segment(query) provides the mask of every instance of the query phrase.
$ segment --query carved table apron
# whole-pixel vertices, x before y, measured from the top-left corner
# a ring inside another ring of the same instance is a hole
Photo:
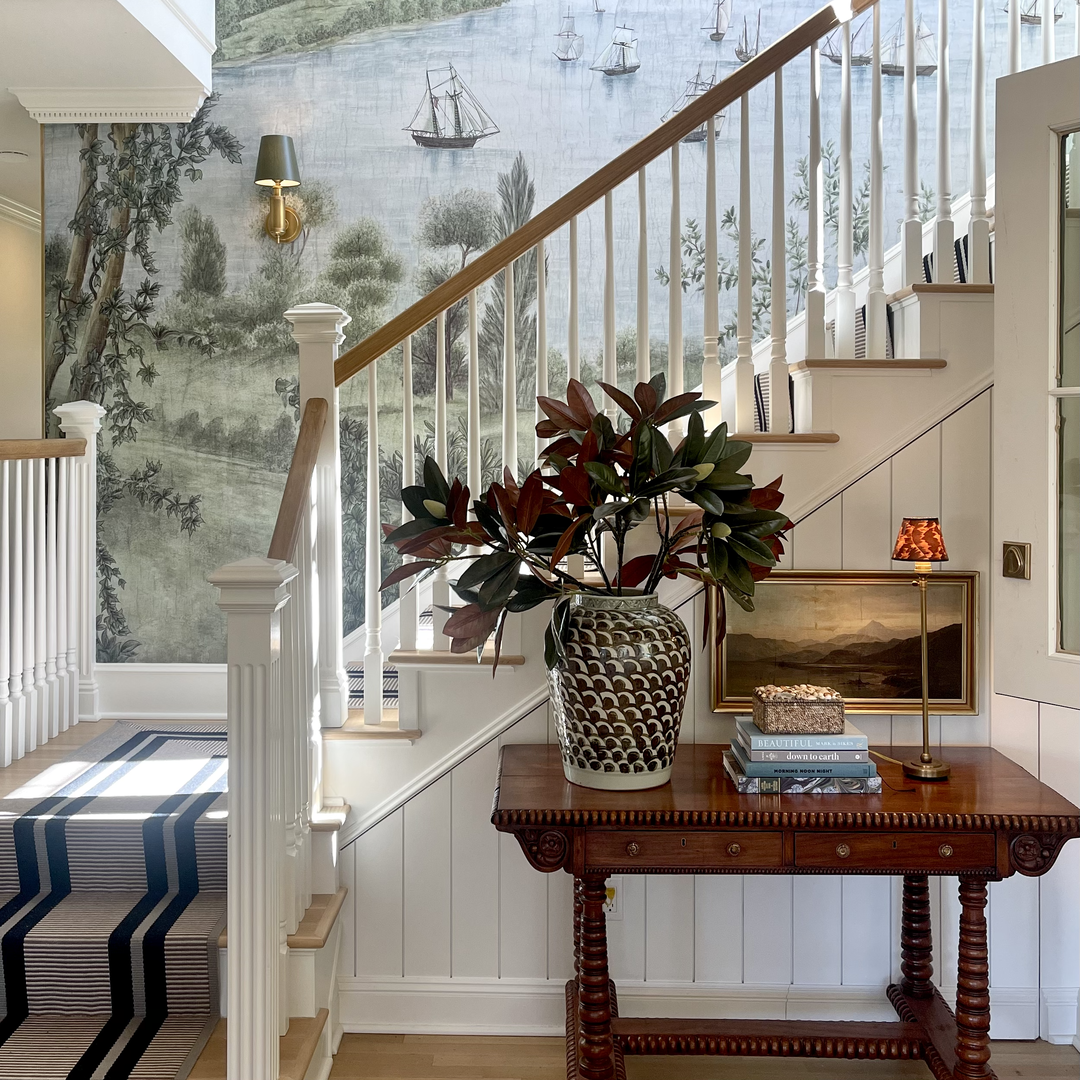
[[[990,1078],[988,953],[985,915],[987,883],[1018,873],[1036,877],[1049,869],[1066,841],[1080,834],[1080,809],[995,750],[979,747],[949,748],[952,778],[937,784],[907,781],[898,766],[878,761],[884,783],[882,795],[739,795],[723,772],[721,745],[681,745],[669,785],[641,792],[593,791],[565,782],[557,746],[509,745],[502,749],[492,819],[497,829],[514,834],[531,865],[544,872],[565,870],[574,876],[574,949],[576,977],[566,987],[567,1076],[573,1080],[621,1079],[625,1054],[703,1054],[923,1060],[937,1080]],[[604,906],[607,879],[612,873],[877,874],[903,876],[902,981],[887,990],[900,1021],[881,1023],[619,1018],[615,988],[609,977]],[[927,877],[933,875],[958,876],[961,913],[955,1014],[932,983],[932,938]],[[903,749],[881,748],[885,755],[902,758]]]

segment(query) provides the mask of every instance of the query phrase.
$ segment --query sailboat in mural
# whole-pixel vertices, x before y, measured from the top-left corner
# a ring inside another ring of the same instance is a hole
[[[638,40],[634,35],[633,29],[625,26],[616,26],[611,43],[597,58],[591,66],[591,70],[597,70],[608,76],[617,76],[631,74],[639,70],[640,62],[638,54]]]
[[[471,148],[481,139],[498,133],[499,129],[457,73],[453,65],[449,63],[447,77],[433,84],[431,76],[442,72],[426,72],[426,92],[406,129],[418,145],[428,148],[465,149]]]
[[[872,34],[867,32],[871,24],[869,19],[864,18],[858,26],[853,27],[851,38],[851,67],[869,66],[872,62]],[[821,48],[821,55],[838,65],[842,65],[842,28],[837,28],[828,35]]]
[[[1041,9],[1045,6],[1045,0],[1028,0],[1021,3],[1020,12],[1020,20],[1022,24],[1041,25],[1042,19]],[[1063,17],[1063,12],[1058,4],[1054,7],[1054,22],[1060,21]],[[1008,5],[1003,10],[1008,11]]]
[[[723,41],[730,24],[732,5],[732,0],[715,0],[712,15],[708,23],[701,28],[709,31],[709,39],[715,42]]]
[[[560,62],[572,62],[581,58],[584,46],[584,39],[582,35],[576,33],[575,21],[568,7],[556,37],[557,42],[554,54]]]
[[[903,18],[894,25],[887,38],[882,53],[881,72],[883,76],[904,76],[905,50]],[[917,76],[929,76],[937,70],[937,62],[935,40],[933,33],[924,25],[920,14],[916,19],[915,64]]]
[[[666,122],[696,99],[711,89],[716,85],[716,75],[715,70],[711,77],[702,77],[700,70],[687,81],[686,89],[662,118],[662,122]],[[695,143],[703,141],[707,138],[707,124],[704,123],[683,137],[682,141],[686,143]],[[726,111],[722,111],[716,115],[716,135],[720,134],[726,120]]]
[[[760,50],[760,34],[761,12],[759,7],[757,18],[757,28],[755,41],[752,47],[749,38],[747,21],[745,15],[742,35],[734,50],[737,59],[740,63],[744,63],[757,56]]]
[[[594,14],[603,14],[606,9],[600,5],[599,0],[593,0],[593,6]]]

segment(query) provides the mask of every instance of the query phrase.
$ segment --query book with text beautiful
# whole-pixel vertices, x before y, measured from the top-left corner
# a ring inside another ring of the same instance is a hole
[[[864,778],[876,775],[877,771],[873,762],[857,763],[822,763],[812,764],[802,763],[780,764],[772,762],[752,762],[746,756],[746,752],[738,741],[731,745],[731,750],[747,776],[761,777],[778,776],[825,776],[859,778]]]
[[[765,750],[868,750],[868,737],[849,721],[845,721],[845,731],[840,735],[768,735],[762,732],[750,718],[739,718],[736,722],[738,732],[743,736],[743,741],[752,751]]]
[[[774,762],[783,764],[798,763],[812,764],[823,763],[864,763],[869,761],[869,752],[865,750],[831,749],[815,750],[798,750],[794,749],[776,750],[771,749],[756,750],[751,747],[747,736],[741,730],[737,732],[737,739],[751,762]]]

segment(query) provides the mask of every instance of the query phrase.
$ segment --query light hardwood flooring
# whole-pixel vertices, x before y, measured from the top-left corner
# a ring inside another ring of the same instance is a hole
[[[23,757],[0,769],[0,798],[6,797],[13,791],[34,778],[51,766],[62,760],[74,750],[107,731],[113,724],[112,719],[95,722],[88,722],[75,725]]]
[[[565,1042],[559,1038],[464,1037],[345,1034],[329,1080],[549,1080],[562,1080],[565,1076]],[[765,1058],[626,1058],[628,1080],[766,1080],[812,1078],[836,1080],[931,1080],[930,1071],[920,1062],[893,1063]],[[999,1079],[1076,1080],[1080,1077],[1080,1054],[1070,1046],[1055,1046],[1040,1042],[995,1042],[992,1048],[992,1065]]]

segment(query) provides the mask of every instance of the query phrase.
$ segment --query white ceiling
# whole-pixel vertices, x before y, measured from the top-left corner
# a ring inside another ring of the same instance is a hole
[[[0,153],[0,209],[5,200],[39,211],[41,194],[40,130],[38,122],[76,122],[88,120],[181,120],[191,116],[210,88],[213,41],[213,4],[202,0],[0,0],[0,149],[27,152],[28,158],[9,158]]]

